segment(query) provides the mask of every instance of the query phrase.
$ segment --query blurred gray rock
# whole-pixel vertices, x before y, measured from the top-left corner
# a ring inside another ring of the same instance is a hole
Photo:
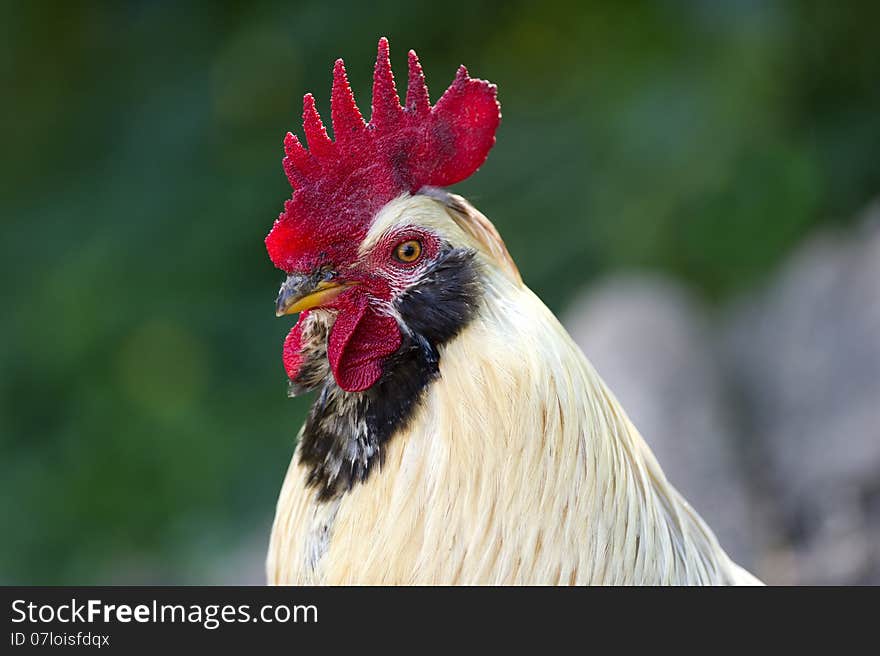
[[[724,342],[725,361],[737,381],[749,425],[764,451],[755,462],[756,474],[768,482],[772,503],[777,504],[778,533],[774,542],[788,543],[793,553],[787,564],[792,583],[880,583],[880,323],[880,205],[872,207],[854,232],[844,235],[823,233],[801,246],[766,290],[732,307]]]
[[[652,275],[611,278],[591,288],[571,305],[562,321],[611,388],[656,455],[667,477],[709,523],[730,556],[749,568],[755,556],[755,531],[749,513],[749,504],[740,466],[740,454],[726,405],[722,373],[706,321],[705,311],[681,285]]]

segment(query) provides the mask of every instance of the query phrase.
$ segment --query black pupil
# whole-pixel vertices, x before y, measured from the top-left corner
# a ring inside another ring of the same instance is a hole
[[[409,259],[414,257],[416,252],[416,246],[411,243],[407,243],[402,247],[401,256],[405,259]]]

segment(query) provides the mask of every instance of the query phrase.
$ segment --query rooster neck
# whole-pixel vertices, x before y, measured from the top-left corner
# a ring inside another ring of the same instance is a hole
[[[325,501],[336,498],[370,475],[377,460],[381,465],[384,446],[394,435],[407,427],[423,398],[425,390],[439,375],[440,349],[457,335],[472,321],[480,304],[482,292],[473,251],[446,247],[416,285],[404,292],[394,304],[402,336],[402,346],[385,361],[383,374],[377,383],[363,392],[346,392],[337,385],[326,363],[326,339],[328,326],[323,323],[315,333],[306,373],[311,385],[319,389],[318,396],[312,406],[301,435],[300,462],[309,469],[307,484],[316,488],[318,500]],[[314,380],[319,377],[321,382],[314,386]]]

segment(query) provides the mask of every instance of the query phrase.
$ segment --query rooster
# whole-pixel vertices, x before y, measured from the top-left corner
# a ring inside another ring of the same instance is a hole
[[[278,499],[267,561],[268,582],[275,584],[741,584],[760,583],[728,557],[702,519],[670,484],[637,429],[557,319],[526,285],[493,224],[463,198],[443,189],[472,175],[486,161],[501,115],[494,84],[471,78],[463,65],[442,97],[432,107],[418,57],[410,50],[406,101],[401,107],[390,65],[388,43],[383,37],[378,44],[370,122],[364,121],[352,94],[342,59],[334,66],[331,105],[334,140],[330,140],[310,94],[305,95],[303,120],[308,149],[291,133],[286,134],[284,168],[294,191],[265,241],[272,262],[287,274],[277,299],[277,316],[300,314],[282,347],[291,396],[316,392]]]

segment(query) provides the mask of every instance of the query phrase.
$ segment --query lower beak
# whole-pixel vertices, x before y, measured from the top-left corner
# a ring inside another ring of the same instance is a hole
[[[322,281],[315,283],[313,276],[302,276],[294,274],[288,277],[282,286],[276,302],[276,317],[297,313],[329,303],[352,285],[345,283]]]

